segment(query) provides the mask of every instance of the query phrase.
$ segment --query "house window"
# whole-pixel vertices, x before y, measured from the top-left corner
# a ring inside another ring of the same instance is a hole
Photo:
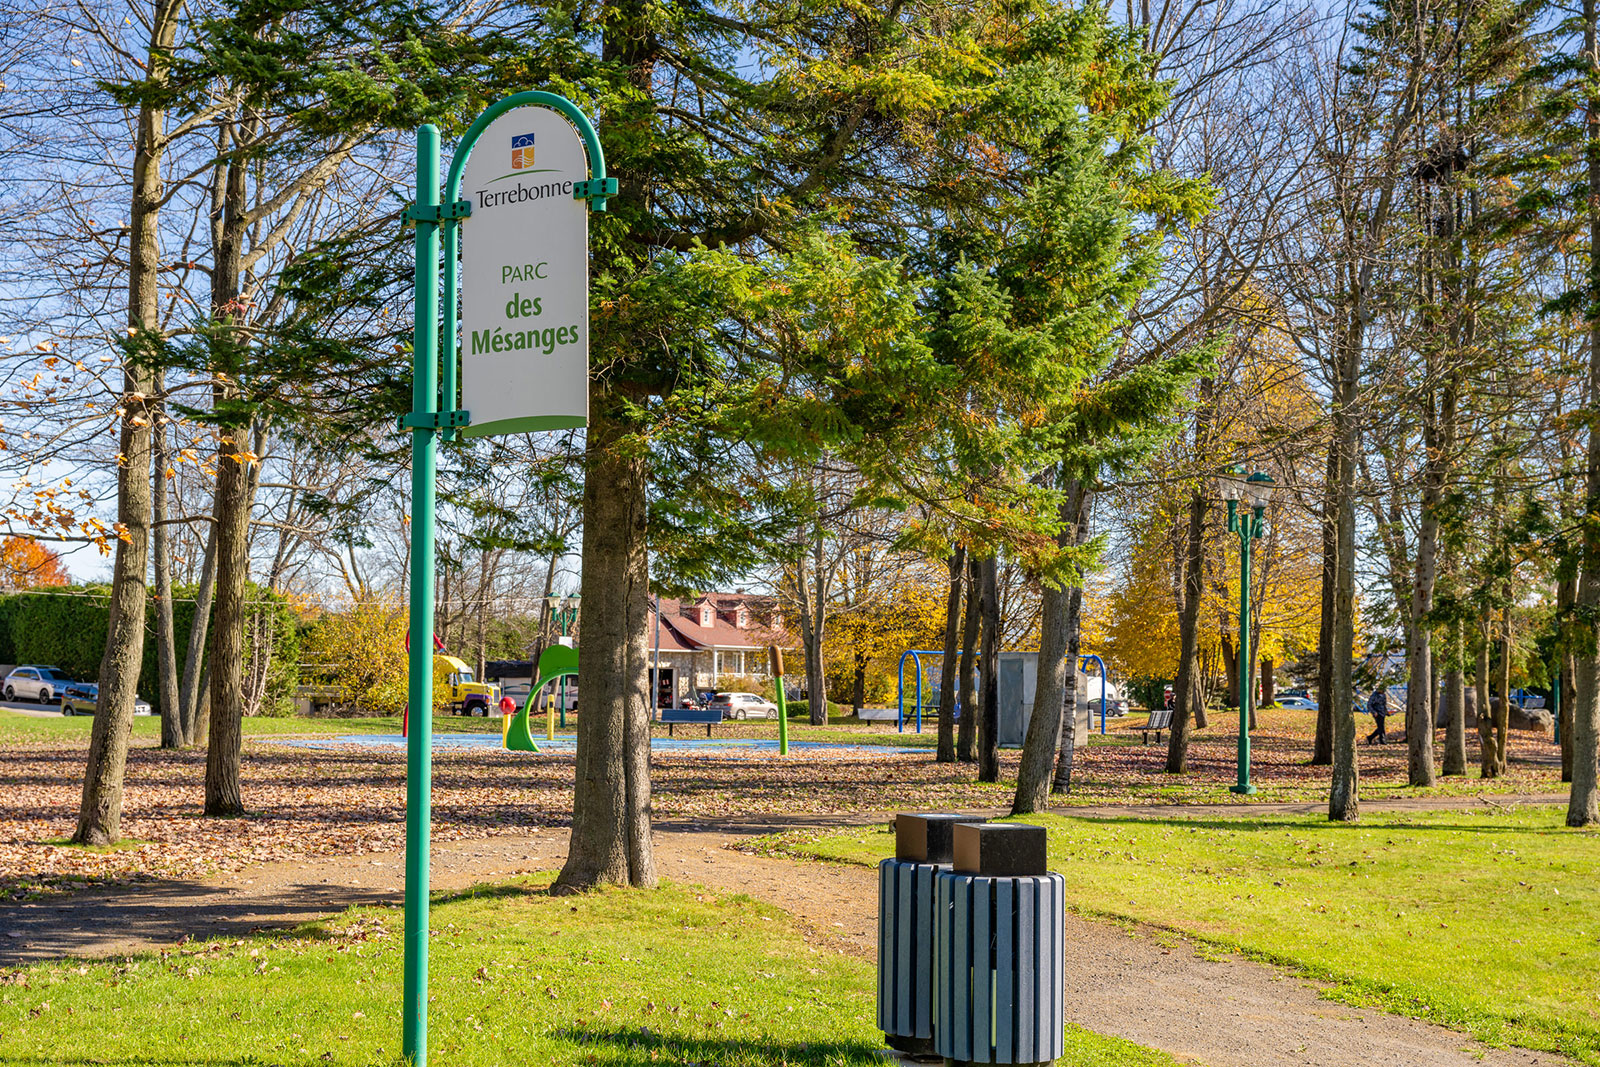
[[[703,627],[710,627],[713,623],[713,609],[708,605],[702,605],[700,611],[699,624]]]
[[[737,610],[736,617],[736,626],[741,629],[748,628],[749,622],[748,611],[742,606]]]

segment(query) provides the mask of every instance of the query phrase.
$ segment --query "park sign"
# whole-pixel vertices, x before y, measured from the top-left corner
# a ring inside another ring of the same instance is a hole
[[[591,122],[573,103],[556,94],[529,90],[491,104],[468,128],[453,154],[442,190],[438,130],[426,124],[417,133],[416,201],[405,215],[415,224],[412,411],[398,421],[411,435],[411,512],[409,585],[405,900],[401,1054],[410,1067],[427,1067],[428,967],[436,491],[437,441],[459,432],[471,436],[584,426],[587,412],[588,274],[587,215],[617,193],[617,181],[606,178],[603,152]],[[466,299],[457,344],[458,283],[463,267]],[[466,256],[458,263],[460,230],[467,229]],[[463,404],[457,405],[459,368]]]
[[[588,203],[573,195],[588,179],[588,159],[579,133],[565,116],[547,107],[525,106],[501,114],[481,134],[466,166],[461,192],[472,212],[462,226],[462,288],[461,345],[462,407],[472,414],[464,434],[471,436],[582,426],[586,423],[588,386]]]

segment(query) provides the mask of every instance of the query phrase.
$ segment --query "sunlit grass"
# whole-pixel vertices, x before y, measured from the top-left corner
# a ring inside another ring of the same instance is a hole
[[[700,1064],[706,1067],[844,1067],[879,1063],[871,964],[808,944],[785,914],[744,897],[722,897],[683,887],[550,898],[537,883],[482,888],[436,906],[432,915],[429,1051],[435,1063],[458,1065]],[[0,1061],[16,1064],[393,1064],[399,1059],[402,913],[397,909],[356,909],[293,937],[209,943],[131,960],[29,967],[0,986]],[[1064,1062],[1099,1067],[1173,1064],[1166,1056],[1073,1027]]]
[[[1591,1063],[1600,1063],[1600,1010],[1593,993],[1600,988],[1600,834],[1564,829],[1562,811],[1543,806],[1491,811],[1369,814],[1356,824],[1331,823],[1321,816],[1218,819],[1079,818],[1046,816],[1031,820],[1049,827],[1052,867],[1065,877],[1069,905],[1086,915],[1155,924],[1284,964],[1334,983],[1333,995],[1465,1029],[1483,1040],[1559,1051]],[[892,835],[877,829],[814,837],[802,834],[768,840],[770,846],[790,853],[869,864],[892,852]]]

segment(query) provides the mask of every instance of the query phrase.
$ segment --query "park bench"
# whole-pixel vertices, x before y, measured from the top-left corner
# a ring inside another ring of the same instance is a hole
[[[1160,744],[1162,732],[1171,729],[1172,709],[1155,709],[1150,711],[1148,720],[1142,729],[1143,744],[1148,744],[1150,732],[1156,733],[1156,742]]]
[[[710,737],[712,726],[722,722],[722,712],[714,707],[705,709],[680,707],[678,708],[661,708],[658,712],[657,721],[668,724],[669,736],[673,736],[673,731],[676,724],[683,723],[702,723],[706,725],[707,736]]]

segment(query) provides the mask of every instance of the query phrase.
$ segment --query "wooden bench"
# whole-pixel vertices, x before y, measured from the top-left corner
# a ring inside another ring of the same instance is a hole
[[[1142,729],[1143,744],[1149,744],[1149,736],[1153,731],[1156,735],[1156,741],[1160,744],[1162,731],[1170,730],[1173,712],[1169,709],[1156,709],[1149,712],[1149,719]]]
[[[695,708],[662,708],[658,710],[657,721],[669,725],[669,736],[673,736],[674,726],[680,723],[705,723],[707,736],[710,737],[712,726],[723,722],[721,711],[714,708],[701,709]]]

